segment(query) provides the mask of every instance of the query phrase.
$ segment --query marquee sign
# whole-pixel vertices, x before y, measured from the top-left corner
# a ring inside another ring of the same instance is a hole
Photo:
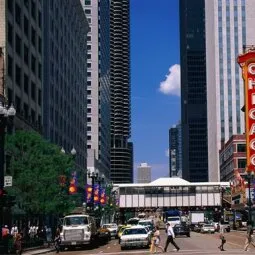
[[[250,172],[251,171],[255,171],[255,48],[252,48],[243,54],[238,56],[237,61],[242,69],[242,77],[244,81],[245,108],[245,123],[246,145],[247,163],[247,167],[246,171]]]

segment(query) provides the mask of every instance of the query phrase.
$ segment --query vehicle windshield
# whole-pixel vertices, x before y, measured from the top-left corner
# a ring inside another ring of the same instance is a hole
[[[140,225],[146,226],[151,225],[153,224],[149,221],[144,221],[142,222],[137,223]]]
[[[75,216],[73,217],[68,217],[64,219],[64,225],[68,226],[73,225],[87,225],[88,223],[88,219],[87,217]]]
[[[135,229],[137,228],[133,229],[126,229],[124,230],[122,235],[130,235],[143,234],[147,234],[146,229],[140,228]]]
[[[117,225],[113,224],[107,224],[103,225],[103,228],[117,228]]]
[[[139,219],[130,219],[130,221],[129,219],[127,223],[133,225],[137,225],[139,221]]]
[[[169,217],[168,216],[167,221],[179,221],[181,219],[178,217]]]
[[[204,224],[206,225],[202,225],[205,227],[214,227],[210,224]]]

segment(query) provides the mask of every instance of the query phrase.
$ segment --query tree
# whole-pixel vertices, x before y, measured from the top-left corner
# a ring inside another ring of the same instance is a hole
[[[16,202],[26,213],[42,215],[54,213],[63,214],[73,209],[74,205],[73,201],[75,197],[68,195],[68,182],[74,162],[71,156],[61,153],[60,148],[57,146],[45,140],[36,132],[18,131],[15,134],[6,136],[6,150],[11,158],[8,172],[9,170],[13,177],[13,186],[8,189],[8,193],[16,197]],[[67,178],[63,184],[63,176]],[[61,186],[60,179],[62,175],[62,184]]]

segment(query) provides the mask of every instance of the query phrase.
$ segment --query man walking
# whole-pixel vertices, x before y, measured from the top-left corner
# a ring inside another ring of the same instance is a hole
[[[173,229],[170,225],[171,224],[167,223],[167,238],[164,250],[165,253],[167,250],[167,248],[170,242],[177,250],[178,252],[180,249],[177,244],[176,244],[174,240],[175,236]]]
[[[245,242],[244,251],[247,251],[249,245],[252,244],[255,248],[255,245],[253,237],[253,228],[251,222],[247,222],[247,231],[246,238]]]

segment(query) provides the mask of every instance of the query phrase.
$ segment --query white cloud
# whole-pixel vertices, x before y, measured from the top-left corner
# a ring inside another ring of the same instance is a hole
[[[169,74],[166,75],[166,79],[160,83],[160,86],[159,91],[163,93],[164,94],[171,95],[175,95],[180,96],[180,65],[176,64],[169,68]]]

